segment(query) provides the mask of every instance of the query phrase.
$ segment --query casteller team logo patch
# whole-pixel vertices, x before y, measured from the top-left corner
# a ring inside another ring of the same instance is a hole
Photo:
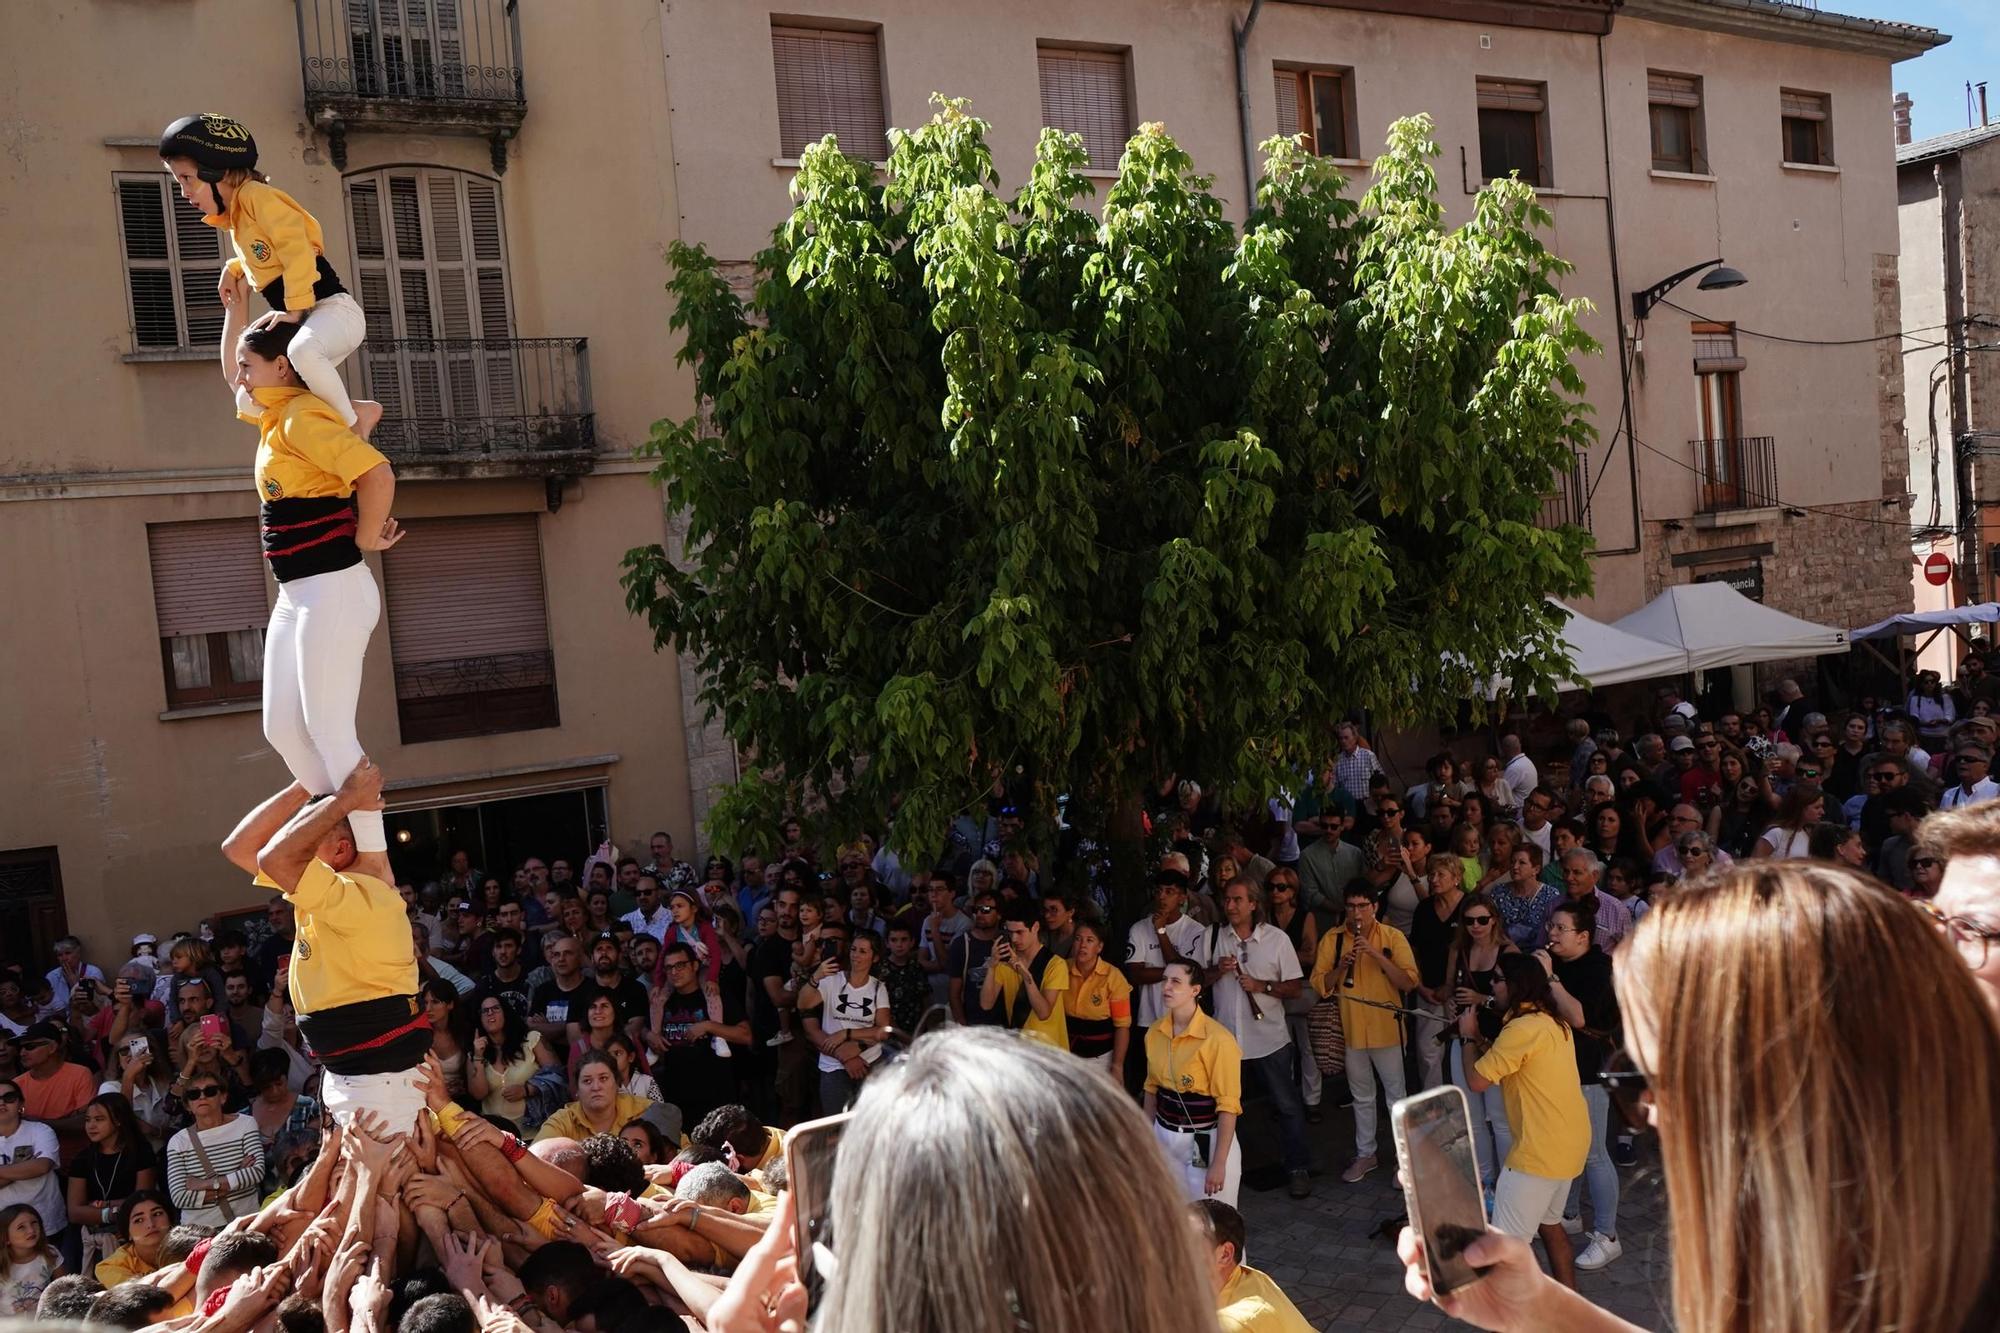
[[[260,263],[269,261],[271,252],[267,244],[261,240],[254,240],[251,246],[252,254]]]
[[[283,497],[283,489],[280,483],[274,478],[266,478],[262,484],[263,489],[268,499],[276,500]]]

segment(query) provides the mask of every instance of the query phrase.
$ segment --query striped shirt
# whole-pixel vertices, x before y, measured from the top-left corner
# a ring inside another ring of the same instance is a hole
[[[265,1173],[264,1140],[253,1117],[239,1114],[227,1117],[219,1127],[199,1131],[201,1148],[209,1167],[205,1170],[192,1138],[198,1132],[192,1125],[173,1136],[167,1147],[167,1182],[170,1196],[181,1210],[181,1222],[221,1227],[230,1220],[219,1203],[210,1202],[191,1183],[213,1174],[227,1181],[226,1203],[235,1217],[249,1217],[259,1210],[259,1189]]]

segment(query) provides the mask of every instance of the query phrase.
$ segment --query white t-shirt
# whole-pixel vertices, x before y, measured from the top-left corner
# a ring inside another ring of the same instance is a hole
[[[1149,914],[1133,923],[1129,934],[1130,954],[1128,963],[1157,968],[1163,966],[1164,958],[1152,918]],[[1165,929],[1177,952],[1193,961],[1205,965],[1207,929],[1185,913]],[[1160,1018],[1164,1012],[1160,983],[1133,987],[1137,1006],[1133,1022],[1141,1034]]]
[[[1503,771],[1503,776],[1514,797],[1513,804],[1516,809],[1524,806],[1529,795],[1539,783],[1539,776],[1536,767],[1524,752],[1509,761]]]
[[[31,1204],[36,1208],[48,1235],[54,1236],[68,1226],[67,1209],[59,1171],[53,1169],[34,1178],[0,1183],[0,1208],[21,1204]],[[0,1136],[0,1163],[17,1165],[39,1158],[55,1164],[60,1162],[58,1141],[54,1131],[41,1122],[24,1121],[12,1135]]]
[[[1798,859],[1808,856],[1810,836],[1806,830],[1800,830],[1788,836],[1782,828],[1774,826],[1760,836],[1759,841],[1771,848],[1773,857],[1777,859]]]
[[[822,1031],[830,1034],[838,1031],[877,1027],[889,1019],[889,999],[885,986],[872,976],[860,985],[851,984],[842,971],[820,981],[817,986],[822,1002],[817,1017]],[[819,1054],[818,1067],[821,1072],[835,1072],[844,1068],[842,1062],[823,1052]],[[882,1058],[882,1046],[862,1043],[862,1059],[871,1064]]]
[[[1284,1048],[1289,1041],[1284,1002],[1266,993],[1254,997],[1261,1018],[1253,1017],[1249,997],[1233,977],[1223,976],[1214,984],[1214,1014],[1236,1039],[1245,1061],[1266,1057]],[[1240,970],[1261,981],[1285,982],[1303,977],[1296,950],[1285,931],[1269,923],[1258,924],[1246,942],[1226,921],[1215,934],[1214,951],[1208,965],[1219,964],[1223,958],[1238,957]]]

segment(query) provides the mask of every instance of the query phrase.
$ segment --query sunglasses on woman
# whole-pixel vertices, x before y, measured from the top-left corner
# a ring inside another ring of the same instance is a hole
[[[1494,919],[1491,915],[1479,915],[1477,916],[1467,916],[1463,918],[1464,922],[1470,926],[1487,925],[1492,923]]]
[[[222,1096],[223,1090],[220,1086],[207,1085],[200,1087],[189,1088],[186,1093],[187,1100],[196,1100]]]

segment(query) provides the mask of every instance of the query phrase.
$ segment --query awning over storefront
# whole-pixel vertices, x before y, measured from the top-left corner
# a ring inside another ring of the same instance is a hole
[[[1912,613],[1889,618],[1850,632],[1850,639],[1858,641],[1922,633],[1926,631],[1961,625],[2000,623],[2000,603],[1989,602],[1933,611]]]
[[[1753,601],[1721,582],[1675,585],[1638,610],[1614,622],[1612,628],[1680,649],[1685,655],[1685,670],[1699,670],[1840,652],[1849,645],[1846,631],[1803,620]]]

